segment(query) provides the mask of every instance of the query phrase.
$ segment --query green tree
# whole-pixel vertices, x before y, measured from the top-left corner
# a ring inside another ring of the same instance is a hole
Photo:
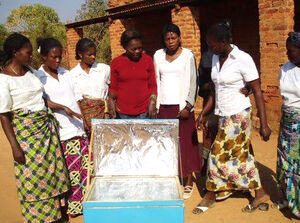
[[[9,15],[5,25],[7,29],[11,32],[18,32],[28,37],[33,45],[34,49],[33,57],[32,66],[36,68],[41,64],[41,58],[37,51],[36,40],[37,38],[42,37],[42,38],[53,37],[57,39],[65,46],[66,44],[66,33],[65,28],[63,24],[60,20],[55,10],[49,7],[38,4],[22,6],[18,8],[11,11]]]
[[[8,35],[8,32],[6,28],[1,24],[0,25],[0,50],[4,49],[3,48],[3,46],[4,42]]]
[[[84,37],[89,38],[94,41],[97,47],[97,61],[109,64],[111,61],[111,54],[110,43],[109,32],[108,27],[109,29],[109,23],[107,22],[105,23],[100,23],[87,26],[83,27]],[[81,5],[81,9],[77,11],[76,21],[84,20],[98,17],[106,15],[105,9],[109,8],[108,7],[107,1],[103,0],[87,0]]]

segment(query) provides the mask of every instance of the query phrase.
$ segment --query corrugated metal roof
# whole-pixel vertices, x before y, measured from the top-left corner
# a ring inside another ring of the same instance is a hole
[[[144,1],[140,1],[133,3],[107,9],[106,11],[108,14],[104,16],[96,18],[85,20],[67,24],[66,25],[67,28],[71,28],[78,27],[104,22],[108,22],[109,20],[122,19],[136,16],[142,13],[148,12],[161,9],[173,8],[177,3],[181,6],[185,6],[195,2],[197,2],[197,0],[151,0],[153,1],[146,0],[142,0]]]

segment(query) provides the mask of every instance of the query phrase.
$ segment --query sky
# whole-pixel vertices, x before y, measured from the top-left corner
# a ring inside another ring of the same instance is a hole
[[[51,8],[55,9],[58,14],[59,17],[62,22],[71,22],[75,20],[76,11],[81,8],[81,4],[85,2],[85,0],[0,0],[1,3],[0,8],[0,24],[4,24],[11,10],[17,8],[22,5],[39,4],[40,4],[51,7]]]

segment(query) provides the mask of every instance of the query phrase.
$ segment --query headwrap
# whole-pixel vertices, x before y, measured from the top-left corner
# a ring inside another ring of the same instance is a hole
[[[300,48],[300,32],[291,32],[290,31],[289,36],[287,40],[293,44],[297,47]]]

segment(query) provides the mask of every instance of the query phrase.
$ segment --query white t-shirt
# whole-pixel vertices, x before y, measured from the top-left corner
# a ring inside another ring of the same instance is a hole
[[[284,105],[293,107],[298,108],[300,109],[300,68],[298,67],[294,64],[290,62],[288,62],[282,66],[280,70],[279,77],[280,87],[280,91],[284,101]]]
[[[160,88],[161,92],[160,99],[160,103],[164,105],[178,105],[180,102],[180,92],[179,90],[181,86],[180,85],[181,75],[183,75],[184,71],[184,66],[182,66],[182,59],[181,61],[182,53],[181,55],[171,62],[167,61],[165,57],[164,61],[161,61],[159,65],[160,79]]]
[[[54,102],[65,106],[69,108],[75,112],[80,114],[80,109],[75,98],[73,89],[72,78],[69,72],[63,68],[58,68],[58,80],[54,78],[43,69],[43,66],[41,66],[38,72],[41,81],[44,86],[45,93],[50,100]],[[57,110],[53,113],[55,113],[55,117],[59,123],[59,128],[60,140],[67,140],[77,136],[85,136],[85,133],[82,120],[68,116],[65,111],[61,110]]]
[[[74,82],[74,87],[75,93],[76,95],[87,96],[91,98],[100,99],[104,100],[107,98],[110,81],[110,68],[108,65],[101,63],[97,63],[95,62],[92,66],[88,74],[81,68],[80,63],[74,68],[70,71],[72,78],[73,76]]]
[[[43,94],[43,86],[39,79],[37,74],[35,74],[29,71],[22,76],[12,76],[4,74],[0,74],[0,113],[4,113],[17,110],[18,109],[27,109],[31,111],[35,111],[46,110],[44,99],[42,98]]]
[[[246,83],[260,78],[254,62],[251,56],[243,51],[239,50],[238,46],[232,45],[233,48],[225,62],[220,71],[219,56],[217,55],[213,55],[212,64],[212,71],[211,76],[213,81],[215,85],[215,114],[221,116],[228,116],[236,114],[251,106],[250,99],[241,93],[240,94],[240,89],[244,87]]]

